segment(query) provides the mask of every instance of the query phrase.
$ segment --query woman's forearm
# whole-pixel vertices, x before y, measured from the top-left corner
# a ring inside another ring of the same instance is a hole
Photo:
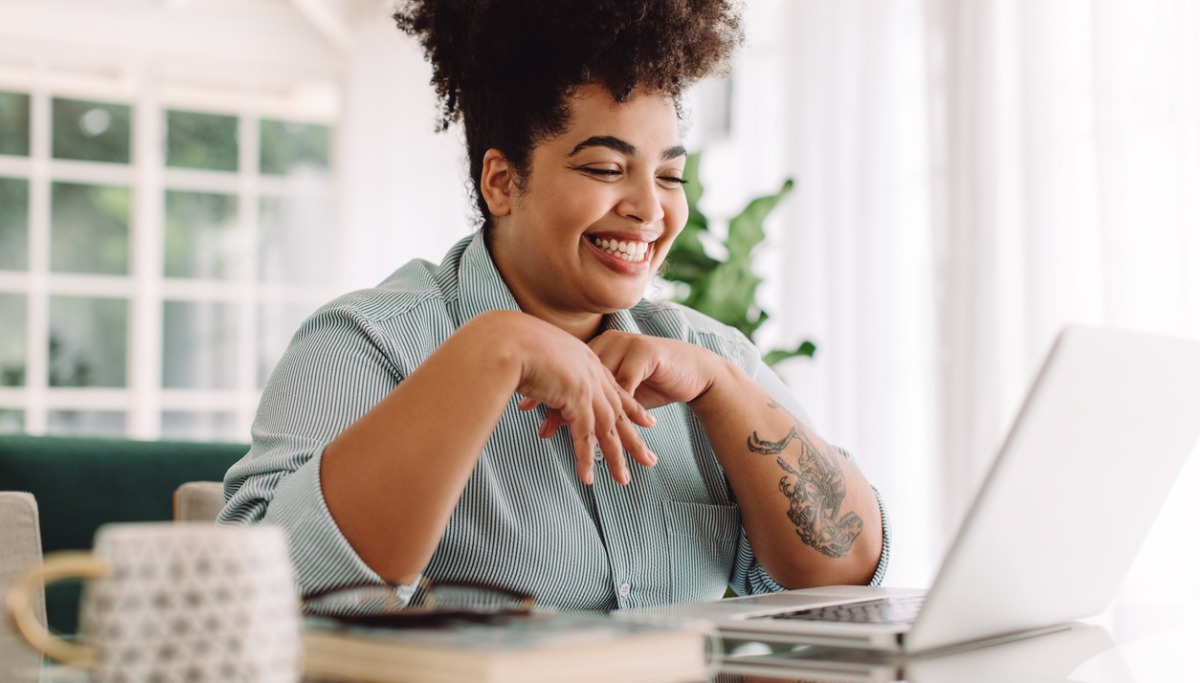
[[[792,588],[834,584],[861,584],[869,581],[878,565],[882,547],[882,521],[875,493],[856,466],[778,404],[760,386],[733,365],[724,362],[706,392],[689,404],[701,422],[741,506],[746,534],[760,563],[779,584]]]
[[[340,530],[365,563],[387,580],[406,584],[416,579],[429,561],[482,450],[519,382],[520,362],[504,317],[518,314],[485,314],[464,325],[378,404],[326,446],[321,465],[321,483],[327,505]]]

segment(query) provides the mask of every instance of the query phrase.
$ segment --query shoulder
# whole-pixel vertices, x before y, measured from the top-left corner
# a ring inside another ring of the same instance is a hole
[[[374,347],[400,365],[416,364],[456,328],[456,310],[458,294],[457,269],[464,244],[460,243],[451,250],[440,265],[418,259],[413,260],[398,269],[377,285],[338,296],[315,311],[299,328],[292,340],[291,347],[308,346],[327,350],[332,346],[358,347],[364,344]]]
[[[698,311],[670,301],[650,301],[644,300],[629,311],[639,330],[645,334],[688,341],[708,349],[726,358],[748,372],[753,372],[761,358],[757,347],[738,330]]]
[[[448,316],[450,308],[456,303],[458,295],[457,273],[462,254],[470,238],[455,245],[446,255],[440,265],[421,259],[415,259],[402,266],[374,287],[362,289],[344,294],[332,300],[319,309],[313,316],[325,315],[348,316],[372,325],[390,325],[409,317]]]

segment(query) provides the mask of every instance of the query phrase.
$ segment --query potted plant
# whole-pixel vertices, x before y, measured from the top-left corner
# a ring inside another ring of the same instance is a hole
[[[759,328],[770,318],[757,300],[757,290],[762,281],[753,269],[755,253],[765,238],[763,225],[770,212],[793,190],[794,182],[788,178],[778,192],[753,199],[730,222],[723,242],[709,228],[709,221],[698,205],[704,190],[699,175],[700,153],[692,153],[687,160],[683,174],[689,210],[688,221],[672,247],[662,277],[675,285],[675,300],[739,330],[752,341]],[[816,348],[811,341],[805,340],[793,348],[776,348],[764,354],[764,361],[771,366],[795,356],[813,356]],[[715,256],[706,244],[720,247],[725,257]]]

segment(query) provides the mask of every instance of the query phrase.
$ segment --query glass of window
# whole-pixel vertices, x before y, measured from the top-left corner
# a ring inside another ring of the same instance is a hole
[[[237,434],[237,422],[236,415],[230,412],[164,411],[161,420],[161,438],[169,440],[194,441],[223,441],[244,440],[246,436]]]
[[[30,145],[30,98],[28,94],[22,93],[0,91],[0,155],[28,156]]]
[[[29,181],[24,179],[0,177],[0,270],[23,270],[27,267],[29,187]]]
[[[73,296],[52,296],[50,300],[49,361],[49,385],[53,387],[125,387],[127,374],[128,300],[120,299]]]
[[[242,251],[237,226],[237,197],[230,195],[172,191],[167,191],[165,198],[164,245],[164,274],[169,277],[206,278],[221,279],[229,278],[238,270],[237,263]]]
[[[325,174],[330,167],[331,129],[326,125],[263,119],[260,123],[260,173],[268,175],[286,175],[298,172]]]
[[[225,171],[236,171],[238,167],[238,120],[235,116],[173,110],[168,110],[166,114],[166,165],[170,167]]]
[[[162,379],[164,388],[193,389],[233,389],[236,385],[238,335],[236,305],[230,303],[208,302],[166,301],[163,305],[163,366]]]
[[[129,238],[130,190],[126,187],[91,185],[68,183],[54,183],[52,187],[51,228],[51,269],[56,272],[123,275],[129,272]]]
[[[21,386],[25,385],[26,369],[26,300],[24,295],[0,293],[0,321],[5,321],[0,327],[0,386]]]
[[[0,433],[20,433],[24,431],[24,415],[23,411],[12,409],[0,409]]]
[[[129,105],[62,98],[54,98],[52,102],[52,152],[53,158],[129,164],[131,157],[131,127],[132,109]]]
[[[47,416],[47,431],[51,434],[69,436],[95,436],[115,438],[123,437],[126,432],[126,416],[124,412],[110,411],[75,410],[50,411]]]

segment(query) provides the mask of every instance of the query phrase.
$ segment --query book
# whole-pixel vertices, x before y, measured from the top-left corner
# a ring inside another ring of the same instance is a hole
[[[667,626],[615,620],[596,613],[537,613],[497,618],[484,622],[461,620],[433,626],[402,628],[349,625],[321,617],[307,617],[303,635],[306,679],[376,683],[545,683],[567,681],[574,683],[686,683],[709,680],[713,633],[701,626]]]

